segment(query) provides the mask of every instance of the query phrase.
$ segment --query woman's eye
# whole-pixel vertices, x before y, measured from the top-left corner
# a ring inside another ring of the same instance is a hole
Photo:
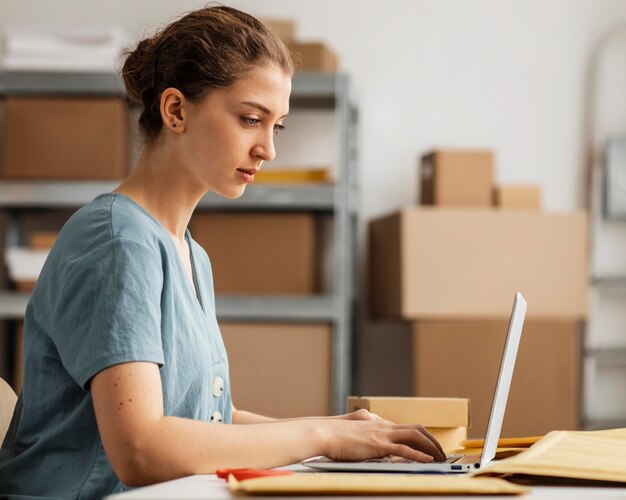
[[[248,125],[252,126],[256,125],[260,123],[260,120],[256,118],[248,117],[244,117],[246,116],[242,117],[242,121]]]
[[[282,131],[283,131],[287,128],[285,126],[280,124],[276,124],[275,126],[274,124],[274,133],[275,135]]]

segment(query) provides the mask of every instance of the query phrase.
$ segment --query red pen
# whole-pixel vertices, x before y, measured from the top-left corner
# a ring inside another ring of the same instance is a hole
[[[219,478],[228,479],[228,475],[232,475],[239,481],[255,478],[275,476],[282,476],[294,474],[294,471],[285,470],[263,469],[243,468],[245,469],[231,469],[228,468],[224,469],[217,469],[216,474]]]

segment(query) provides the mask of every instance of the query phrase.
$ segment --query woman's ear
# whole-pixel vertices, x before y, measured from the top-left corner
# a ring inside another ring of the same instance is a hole
[[[183,132],[185,127],[185,107],[186,101],[184,95],[177,88],[169,87],[162,92],[160,103],[160,113],[165,127],[176,133]]]

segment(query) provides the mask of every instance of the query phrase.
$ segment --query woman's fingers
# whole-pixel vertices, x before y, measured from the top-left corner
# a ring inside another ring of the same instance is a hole
[[[404,444],[394,444],[389,447],[389,454],[402,457],[411,460],[422,463],[429,463],[433,461],[433,456],[416,449]]]
[[[424,427],[420,425],[419,424],[418,428],[425,436],[433,442],[441,454],[441,458],[438,460],[445,460],[447,456],[445,452],[440,444],[436,438]]]
[[[401,456],[408,459],[423,462],[440,461],[445,460],[446,456],[436,439],[422,425],[394,424],[371,414],[363,412],[355,413],[348,417],[351,421],[325,421],[330,425],[337,429],[337,433],[333,433],[334,437],[328,441],[329,449],[325,455],[336,460],[360,460],[392,454]]]
[[[394,443],[402,444],[418,450],[428,455],[438,461],[445,460],[445,454],[431,439],[418,428],[417,427],[395,430],[390,436]]]

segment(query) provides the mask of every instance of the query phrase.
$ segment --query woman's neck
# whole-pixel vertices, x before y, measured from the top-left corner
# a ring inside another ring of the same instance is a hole
[[[162,149],[151,149],[146,147],[142,152],[138,161],[132,172],[115,191],[129,197],[141,206],[165,227],[178,240],[183,241],[187,226],[194,210],[201,198],[205,194],[183,169],[184,167],[176,163],[175,155],[169,155]]]

